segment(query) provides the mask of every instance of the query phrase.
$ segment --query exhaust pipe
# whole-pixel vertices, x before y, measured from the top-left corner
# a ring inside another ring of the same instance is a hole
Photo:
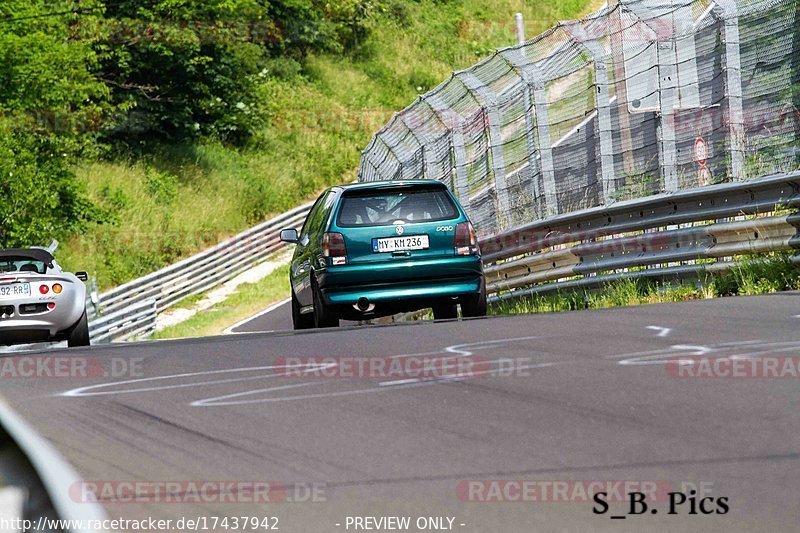
[[[375,304],[369,302],[369,300],[365,297],[360,297],[357,301],[353,306],[354,309],[363,313],[367,313],[373,311],[375,308]]]

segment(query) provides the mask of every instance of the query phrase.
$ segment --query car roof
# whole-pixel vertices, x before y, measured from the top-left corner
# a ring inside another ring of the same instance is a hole
[[[439,181],[431,179],[418,179],[414,180],[375,181],[367,182],[357,182],[333,187],[330,189],[336,189],[344,191],[355,190],[382,189],[387,189],[419,185],[420,186],[439,186],[446,189],[445,184]]]
[[[49,264],[53,263],[54,257],[49,251],[42,248],[11,248],[9,249],[0,249],[0,259],[12,257],[22,257],[28,259],[39,261]]]

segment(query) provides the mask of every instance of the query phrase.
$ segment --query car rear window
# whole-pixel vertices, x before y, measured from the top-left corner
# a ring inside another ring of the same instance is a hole
[[[337,219],[337,225],[345,227],[390,225],[399,219],[405,222],[432,222],[456,218],[459,214],[454,202],[447,191],[442,189],[400,189],[394,190],[359,191],[344,195]]]
[[[21,257],[2,257],[0,260],[0,274],[18,272],[28,272],[40,274],[45,274],[47,267],[44,262],[29,258]]]

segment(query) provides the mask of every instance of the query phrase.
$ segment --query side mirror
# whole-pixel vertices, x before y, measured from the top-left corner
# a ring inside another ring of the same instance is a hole
[[[284,242],[291,243],[297,243],[299,239],[297,229],[283,229],[280,233],[280,240]]]
[[[80,280],[84,282],[88,281],[89,280],[89,276],[87,272],[83,271],[79,271],[75,273],[75,276]]]

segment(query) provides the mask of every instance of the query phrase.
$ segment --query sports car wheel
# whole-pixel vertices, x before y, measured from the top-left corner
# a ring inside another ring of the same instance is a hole
[[[71,329],[68,336],[68,347],[83,347],[90,346],[90,339],[87,314],[85,310],[84,312],[79,320]]]

